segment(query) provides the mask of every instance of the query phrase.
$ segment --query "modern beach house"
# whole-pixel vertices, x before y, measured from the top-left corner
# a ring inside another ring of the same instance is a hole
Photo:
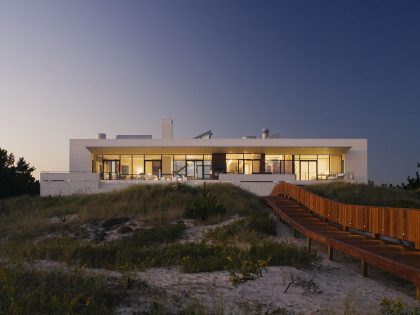
[[[162,139],[153,139],[151,135],[117,135],[115,139],[109,139],[102,132],[94,139],[70,139],[69,173],[42,172],[40,178],[42,196],[55,195],[67,195],[79,193],[98,193],[126,187],[133,184],[149,184],[181,182],[193,185],[207,182],[230,182],[260,195],[268,195],[276,183],[283,181],[295,183],[300,185],[317,182],[340,181],[367,182],[367,139],[288,139],[270,136],[268,129],[263,129],[260,137],[248,136],[237,139],[214,139],[211,130],[191,139],[177,139],[173,137],[173,121],[165,118],[162,122]]]

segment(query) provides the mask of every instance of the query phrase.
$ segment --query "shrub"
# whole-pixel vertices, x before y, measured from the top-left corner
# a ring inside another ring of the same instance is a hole
[[[317,266],[321,261],[322,258],[314,251],[309,251],[306,247],[297,245],[292,243],[285,242],[264,241],[252,244],[250,254],[257,259],[267,259],[269,256],[269,265],[276,266],[282,266],[305,267]]]
[[[388,315],[396,315],[409,314],[406,312],[404,312],[404,308],[403,303],[399,300],[394,300],[386,299],[386,298],[382,300],[380,304],[381,308],[381,314]]]
[[[277,233],[276,223],[275,221],[268,213],[264,212],[258,212],[260,213],[253,214],[250,218],[248,224],[248,225],[250,229],[263,234],[274,235],[278,234]]]
[[[201,190],[201,195],[193,200],[186,208],[184,214],[185,218],[203,221],[207,220],[210,216],[221,216],[225,214],[226,208],[221,204],[217,200],[214,196],[209,193],[205,186]]]
[[[224,270],[227,263],[223,253],[223,248],[219,246],[202,243],[188,243],[184,244],[177,244],[166,249],[166,253],[175,253],[176,258],[172,260],[174,264],[180,265],[181,271],[190,273],[201,272],[209,272],[219,270]]]
[[[388,315],[416,315],[420,314],[420,307],[418,306],[411,307],[406,305],[399,300],[395,300],[384,298],[381,302],[380,304],[381,308],[381,314]]]
[[[234,284],[238,284],[250,280],[254,280],[258,278],[262,277],[262,273],[268,269],[268,265],[270,258],[264,259],[259,259],[250,255],[248,251],[237,249],[233,249],[231,248],[226,250],[230,252],[227,255],[228,265],[227,263],[226,269],[229,273],[230,281]]]

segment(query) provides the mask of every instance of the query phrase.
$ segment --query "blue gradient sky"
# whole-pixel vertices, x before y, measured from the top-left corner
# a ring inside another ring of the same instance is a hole
[[[415,1],[109,1],[41,1],[0,0],[0,147],[24,157],[40,170],[68,170],[68,138],[94,138],[97,132],[105,132],[112,137],[116,134],[143,133],[160,137],[160,118],[173,117],[175,137],[188,138],[211,128],[217,137],[235,137],[259,134],[261,128],[268,127],[272,133],[279,132],[283,137],[334,138],[369,138],[369,178],[377,182],[400,183],[408,175],[413,175],[420,155],[420,1]]]

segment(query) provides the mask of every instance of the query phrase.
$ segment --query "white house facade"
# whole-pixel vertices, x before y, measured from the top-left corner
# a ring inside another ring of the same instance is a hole
[[[260,195],[268,195],[275,184],[280,181],[286,181],[298,184],[308,184],[316,182],[326,182],[339,180],[366,183],[368,179],[367,174],[367,139],[289,139],[269,137],[268,129],[263,129],[261,138],[247,137],[236,139],[213,139],[211,130],[193,139],[177,139],[173,137],[173,121],[165,118],[162,122],[162,139],[154,139],[149,135],[120,135],[113,139],[107,139],[105,134],[98,134],[97,139],[70,139],[69,173],[40,172],[41,196],[56,195],[68,195],[78,193],[98,193],[126,187],[133,184],[167,184],[180,181],[193,185],[209,182],[230,182]]]

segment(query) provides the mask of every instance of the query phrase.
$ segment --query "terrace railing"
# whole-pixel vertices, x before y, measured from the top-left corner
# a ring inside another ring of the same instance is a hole
[[[299,186],[283,182],[276,185],[273,190],[271,195],[275,196],[280,195],[284,195],[295,200],[313,212],[329,221],[339,224],[345,229],[352,229],[370,233],[376,238],[383,236],[414,243],[415,249],[420,249],[420,209],[383,207],[346,204],[319,196]]]

